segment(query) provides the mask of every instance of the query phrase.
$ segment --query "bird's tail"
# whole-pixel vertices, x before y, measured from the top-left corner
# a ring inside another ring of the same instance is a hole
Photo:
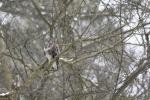
[[[59,58],[56,58],[56,66],[58,70],[59,67]]]

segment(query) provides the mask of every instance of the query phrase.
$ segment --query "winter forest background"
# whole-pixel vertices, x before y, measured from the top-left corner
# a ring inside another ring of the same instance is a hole
[[[150,100],[150,48],[149,44],[150,24],[150,0],[0,0],[0,100]],[[59,48],[59,66],[58,70],[52,70],[53,63],[55,63],[55,59],[53,59],[48,63],[44,53],[44,49],[45,43],[49,41],[55,41]]]

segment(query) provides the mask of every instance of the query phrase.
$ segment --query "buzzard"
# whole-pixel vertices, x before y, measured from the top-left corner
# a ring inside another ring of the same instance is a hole
[[[54,59],[55,59],[56,65],[56,69],[58,69],[59,61],[59,56],[58,58],[59,51],[58,46],[54,43],[49,42],[49,44],[48,42],[46,47],[44,47],[44,54],[46,57],[48,61],[49,64],[51,60]],[[54,68],[54,67],[53,66],[53,68]]]

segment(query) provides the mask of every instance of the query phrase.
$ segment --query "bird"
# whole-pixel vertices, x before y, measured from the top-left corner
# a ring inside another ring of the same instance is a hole
[[[47,59],[49,64],[50,64],[50,62],[53,58],[55,60],[56,64],[56,69],[58,69],[59,63],[59,56],[58,58],[59,52],[58,45],[55,44],[57,43],[51,42],[47,42],[46,45],[46,47],[44,47],[44,55],[45,55]],[[53,66],[52,68],[54,68]]]

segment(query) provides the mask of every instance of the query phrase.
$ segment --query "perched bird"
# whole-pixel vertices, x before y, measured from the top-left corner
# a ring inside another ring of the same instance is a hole
[[[59,61],[59,56],[58,58],[59,51],[58,47],[55,43],[51,42],[47,43],[47,45],[48,46],[44,47],[44,54],[48,60],[48,62],[49,64],[51,60],[54,59],[55,59],[56,65],[56,69],[58,69]]]

